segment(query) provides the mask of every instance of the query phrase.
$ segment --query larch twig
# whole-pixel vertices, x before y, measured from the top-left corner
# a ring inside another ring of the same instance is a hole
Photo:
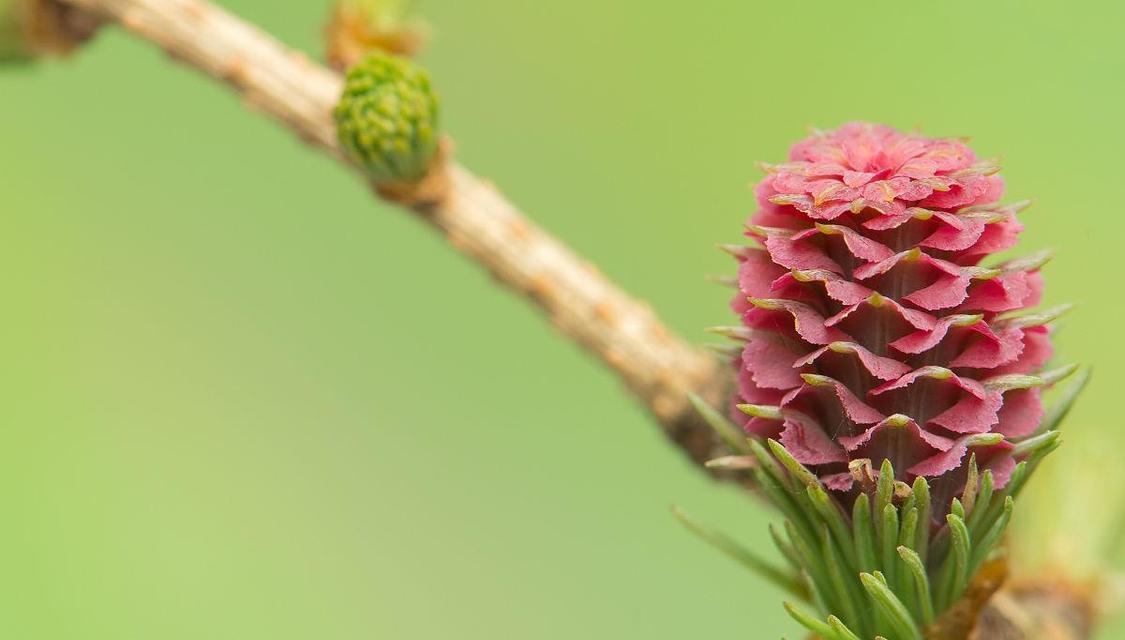
[[[392,198],[430,223],[456,248],[543,310],[558,329],[611,367],[654,415],[672,438],[698,462],[718,452],[711,430],[702,427],[687,398],[690,392],[718,401],[727,377],[711,355],[671,333],[647,304],[631,297],[561,242],[531,222],[491,184],[451,160],[437,170],[444,171],[444,197],[437,199]],[[57,0],[81,9],[106,22],[116,23],[165,50],[170,56],[225,82],[239,93],[249,106],[271,116],[311,145],[348,163],[337,141],[332,113],[343,85],[341,76],[215,5],[198,0]]]

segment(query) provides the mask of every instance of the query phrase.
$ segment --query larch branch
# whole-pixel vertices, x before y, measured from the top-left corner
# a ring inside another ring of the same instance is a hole
[[[557,328],[609,365],[652,412],[672,438],[696,461],[706,460],[718,451],[715,437],[697,419],[686,397],[691,391],[717,401],[727,385],[726,376],[711,355],[687,343],[666,328],[648,305],[625,294],[589,263],[528,219],[495,188],[452,160],[442,165],[443,198],[401,198],[380,189],[381,194],[411,209],[446,236],[451,245],[489,270],[495,277],[543,309]],[[248,105],[275,118],[307,142],[347,163],[337,141],[332,111],[344,85],[339,74],[311,61],[306,55],[286,47],[267,34],[214,5],[197,0],[59,0],[107,22],[114,22],[164,49],[172,57],[227,83],[242,95]]]

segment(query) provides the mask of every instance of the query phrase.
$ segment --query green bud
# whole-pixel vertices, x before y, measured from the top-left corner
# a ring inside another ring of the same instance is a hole
[[[338,138],[350,159],[363,168],[375,183],[413,182],[425,176],[438,146],[437,124],[439,100],[432,88],[428,73],[408,60],[400,57],[374,52],[366,56],[347,73],[343,94],[334,111]]]

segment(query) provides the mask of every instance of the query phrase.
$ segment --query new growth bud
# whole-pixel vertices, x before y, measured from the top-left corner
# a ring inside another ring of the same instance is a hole
[[[1004,189],[995,164],[982,161],[960,140],[931,138],[866,123],[850,123],[835,131],[821,132],[793,146],[788,163],[772,166],[756,190],[760,210],[749,220],[747,235],[759,246],[738,251],[740,291],[732,303],[749,335],[738,363],[741,383],[735,405],[778,406],[776,415],[734,413],[749,434],[778,440],[845,500],[856,491],[847,465],[855,459],[889,460],[903,483],[923,476],[931,485],[939,505],[933,520],[940,525],[953,497],[962,493],[969,457],[994,474],[997,488],[1003,488],[1021,457],[1020,440],[1038,433],[1043,415],[1041,391],[1055,380],[1036,376],[1053,353],[1047,326],[1054,316],[1020,312],[1039,303],[1042,289],[1040,270],[1048,254],[987,265],[989,256],[1013,247],[1022,228],[1012,208],[996,204]]]
[[[438,120],[439,100],[431,85],[428,73],[408,60],[395,56],[376,52],[368,55],[348,72],[343,93],[334,113],[339,141],[351,159],[363,168],[375,185],[415,182],[427,175],[438,148]]]
[[[342,70],[350,67],[368,53],[375,51],[405,56],[415,56],[422,48],[428,37],[429,29],[425,22],[415,15],[414,0],[338,0],[333,10],[331,19],[325,30],[327,60],[333,67]]]

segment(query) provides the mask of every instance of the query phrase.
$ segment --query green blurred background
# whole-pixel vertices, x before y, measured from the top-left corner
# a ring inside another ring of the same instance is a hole
[[[33,639],[672,638],[801,636],[779,607],[780,595],[679,529],[666,510],[674,502],[768,552],[767,514],[734,489],[713,484],[680,458],[601,366],[558,337],[540,318],[411,217],[375,201],[357,179],[261,117],[249,114],[227,90],[113,28],[69,61],[0,72],[0,506],[0,636]],[[746,184],[758,178],[754,160],[779,160],[807,128],[866,118],[939,135],[971,135],[980,155],[1003,155],[1011,199],[1035,197],[1022,249],[1056,248],[1047,302],[1080,302],[1057,341],[1064,358],[1094,365],[1100,374],[1068,425],[1070,443],[1056,465],[1109,459],[1101,479],[1125,494],[1112,443],[1122,439],[1113,382],[1125,345],[1113,331],[1122,313],[1120,210],[1125,6],[1119,3],[946,2],[790,3],[494,0],[423,0],[439,36],[424,57],[444,95],[446,123],[466,164],[493,180],[534,217],[655,306],[679,332],[703,342],[702,327],[729,321],[725,291],[703,281],[732,267],[712,245],[735,240],[754,204]],[[315,54],[327,3],[228,0],[229,8]],[[1040,502],[1067,506],[1043,519],[1079,531],[1060,546],[1096,558],[1078,495],[1041,481]]]

